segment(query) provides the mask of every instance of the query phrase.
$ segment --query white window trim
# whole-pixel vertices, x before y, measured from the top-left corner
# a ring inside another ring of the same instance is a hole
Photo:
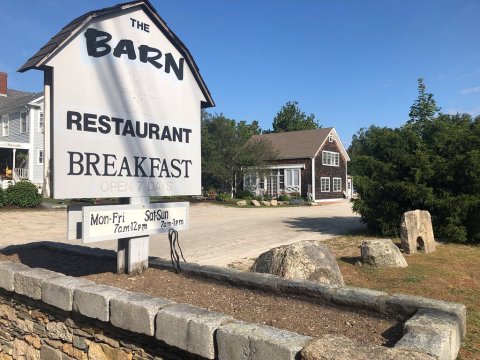
[[[337,152],[335,152],[323,150],[322,153],[322,165],[326,166],[330,166],[339,167],[340,165],[340,160],[339,153]],[[325,162],[324,154],[332,154],[332,160],[333,164],[329,164]],[[335,164],[336,161],[334,160],[337,160],[337,163]]]
[[[301,180],[301,173],[299,168],[293,168],[289,169],[284,169],[284,186],[287,187],[287,186],[290,187],[300,186]],[[291,172],[292,174],[292,183],[288,183],[288,179],[287,172]],[[294,171],[297,172],[298,176],[298,184],[295,184],[293,183],[295,178],[294,175]]]
[[[6,115],[2,115],[2,120],[1,124],[2,130],[1,128],[2,136],[4,137],[8,137],[9,135],[9,123],[10,121],[9,116],[7,113]],[[7,124],[6,128],[5,125],[5,124]],[[4,130],[6,129],[7,131]]]
[[[20,113],[20,127],[19,129],[21,134],[24,134],[29,132],[30,125],[29,122],[29,118],[28,113],[24,111]],[[25,131],[22,131],[22,114],[25,114]]]
[[[341,192],[342,190],[342,178],[338,177],[334,177],[332,181],[332,191],[335,192]],[[339,188],[337,191],[335,188],[335,183],[336,179],[338,182]]]
[[[39,165],[43,165],[45,161],[45,154],[44,150],[38,149],[40,150],[37,150],[36,164]],[[42,153],[43,154],[42,159],[42,161],[40,161],[40,153]]]
[[[287,165],[273,165],[265,166],[265,169],[305,169],[305,164],[291,164]]]
[[[333,134],[330,134],[328,137],[328,141],[331,143],[332,142],[334,142],[334,138]]]
[[[321,177],[320,182],[321,192],[324,193],[330,192],[330,177]],[[325,180],[329,181],[327,182],[328,186],[328,190],[327,187],[324,191],[323,183],[324,185],[324,180]]]
[[[43,111],[39,111],[38,116],[38,131],[43,133],[45,125],[45,121],[44,112]],[[40,120],[42,116],[43,118],[43,125],[42,127],[42,122]]]

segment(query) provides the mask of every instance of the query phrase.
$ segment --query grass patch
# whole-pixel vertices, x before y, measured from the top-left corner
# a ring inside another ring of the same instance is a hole
[[[364,287],[391,293],[402,293],[461,303],[465,304],[467,308],[467,335],[459,354],[459,359],[468,360],[480,360],[480,267],[477,262],[480,257],[480,246],[456,244],[437,244],[436,251],[429,254],[404,255],[409,266],[405,268],[378,268],[364,265],[358,266],[348,260],[361,256],[359,247],[363,241],[373,237],[366,233],[340,237],[327,240],[326,243],[338,260],[346,285]],[[393,239],[399,245],[400,239]]]

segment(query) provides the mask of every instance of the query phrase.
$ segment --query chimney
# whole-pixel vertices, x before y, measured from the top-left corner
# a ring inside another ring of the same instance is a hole
[[[7,73],[3,72],[0,72],[0,96],[7,96]]]

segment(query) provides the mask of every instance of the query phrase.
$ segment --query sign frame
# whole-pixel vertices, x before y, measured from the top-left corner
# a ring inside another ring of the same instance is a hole
[[[170,202],[168,203],[134,204],[116,205],[88,206],[82,207],[82,243],[87,243],[126,238],[146,237],[153,234],[166,233],[171,229],[181,231],[189,229],[189,202]],[[116,227],[125,230],[121,232],[110,232],[109,234],[93,235],[92,226],[99,226],[105,228]],[[143,216],[149,216],[151,220],[146,220],[141,224],[137,219],[143,211]],[[172,211],[175,211],[176,220],[170,216]],[[108,222],[100,225],[99,221]],[[154,227],[148,227],[149,224],[154,224]],[[92,221],[97,223],[92,225]],[[180,219],[177,217],[183,215]]]

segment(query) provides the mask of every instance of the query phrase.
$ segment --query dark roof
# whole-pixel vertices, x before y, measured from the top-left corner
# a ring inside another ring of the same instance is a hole
[[[0,112],[17,107],[23,106],[40,97],[43,96],[43,92],[33,93],[24,92],[11,89],[7,89],[7,96],[0,96]]]
[[[309,158],[315,156],[333,129],[334,128],[321,128],[319,129],[287,132],[256,135],[252,137],[252,140],[265,139],[269,141],[278,154],[277,159],[286,159]]]
[[[76,35],[76,30],[87,23],[96,18],[105,17],[113,13],[134,7],[142,7],[146,13],[168,39],[184,57],[207,101],[201,104],[203,108],[216,106],[207,87],[192,56],[187,48],[183,43],[172,31],[167,25],[165,21],[161,18],[148,0],[136,0],[97,10],[91,11],[73,20],[61,30],[21,67],[18,71],[23,72],[32,69],[43,69],[45,63],[67,40]]]

